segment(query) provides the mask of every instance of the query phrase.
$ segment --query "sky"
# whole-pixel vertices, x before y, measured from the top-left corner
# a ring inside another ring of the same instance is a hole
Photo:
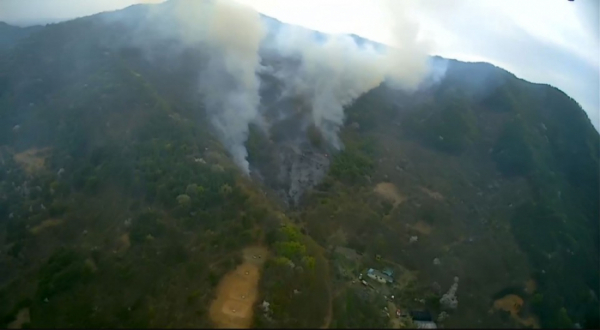
[[[406,27],[397,20],[410,18],[418,27],[420,39],[428,41],[430,54],[467,61],[485,61],[501,67],[528,81],[553,85],[562,90],[577,101],[588,114],[596,129],[600,129],[600,69],[599,22],[600,0],[435,0],[236,0],[250,6],[262,13],[286,22],[329,33],[351,33],[386,44],[395,45],[394,29]],[[157,0],[0,0],[0,20],[15,25],[27,25],[39,23],[56,22],[106,11],[120,9],[136,3],[163,1]]]

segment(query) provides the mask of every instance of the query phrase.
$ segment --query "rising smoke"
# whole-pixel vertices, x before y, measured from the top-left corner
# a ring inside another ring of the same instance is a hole
[[[208,58],[206,66],[199,68],[199,91],[203,97],[207,114],[219,138],[244,173],[249,174],[249,167],[245,145],[249,132],[249,124],[255,124],[264,127],[264,120],[259,110],[261,101],[259,96],[260,80],[256,72],[269,72],[281,81],[284,87],[283,96],[301,100],[309,109],[312,121],[330,145],[339,149],[343,147],[338,135],[345,118],[344,110],[363,94],[385,82],[394,88],[409,90],[416,88],[428,71],[428,57],[426,44],[417,40],[418,26],[410,22],[402,10],[393,10],[393,20],[401,23],[392,27],[393,44],[383,49],[368,43],[359,44],[353,37],[345,35],[328,35],[321,39],[315,38],[313,32],[299,27],[285,25],[274,29],[272,25],[267,25],[257,12],[231,0],[205,1],[176,0],[157,6],[151,13],[154,22],[163,22],[150,27],[150,34],[179,39],[184,46],[201,46]],[[261,66],[261,54],[266,50],[276,53],[280,56],[299,59],[299,65],[292,68],[266,69]],[[175,24],[170,24],[164,17],[175,16]],[[275,34],[275,38],[264,38],[267,32]],[[165,15],[165,7],[170,15]]]
[[[195,43],[199,42],[207,46],[209,57],[209,62],[202,71],[199,86],[204,99],[206,111],[220,139],[244,173],[249,174],[249,165],[247,159],[247,151],[244,144],[248,136],[250,123],[262,124],[258,109],[260,102],[259,91],[260,81],[256,73],[260,66],[259,45],[266,31],[260,17],[256,11],[232,1],[204,1],[184,2],[180,1],[175,4],[175,11],[180,25],[179,34],[187,42]]]
[[[247,159],[247,151],[244,145],[249,133],[249,125],[254,123],[261,127],[265,126],[258,111],[260,103],[259,91],[260,81],[256,73],[260,67],[259,47],[266,30],[258,12],[231,0],[172,0],[159,5],[149,6],[143,12],[141,21],[135,23],[128,21],[130,13],[126,12],[106,16],[107,22],[112,24],[116,21],[127,26],[132,32],[132,38],[126,38],[125,44],[144,50],[143,55],[145,59],[157,65],[162,65],[161,58],[176,59],[189,49],[199,50],[197,55],[205,59],[201,67],[189,68],[198,72],[198,92],[202,97],[207,115],[218,137],[229,152],[235,162],[245,174],[249,174],[249,165]],[[156,45],[166,45],[163,49]]]
[[[261,123],[258,109],[260,102],[259,92],[260,82],[256,72],[260,65],[259,46],[265,31],[259,16],[257,12],[232,2],[218,1],[209,23],[208,45],[212,46],[213,55],[205,73],[207,79],[201,80],[201,85],[204,95],[207,112],[222,141],[228,149],[234,160],[246,174],[249,174],[249,165],[247,159],[247,151],[244,144],[247,139],[249,130],[249,123]]]
[[[273,73],[285,84],[284,96],[299,97],[309,100],[313,122],[328,142],[334,147],[340,150],[343,146],[337,135],[345,120],[344,109],[363,94],[385,82],[394,89],[415,90],[428,72],[427,43],[417,41],[418,27],[407,19],[403,10],[394,9],[394,19],[400,22],[392,27],[393,45],[382,50],[369,43],[359,45],[354,37],[346,35],[326,35],[319,39],[313,31],[294,26],[285,26],[278,30],[273,44],[266,47],[271,51],[276,51],[285,57],[299,58],[302,63],[294,71],[286,68]]]

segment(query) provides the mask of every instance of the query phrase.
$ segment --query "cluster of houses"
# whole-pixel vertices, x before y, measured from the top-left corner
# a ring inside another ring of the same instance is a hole
[[[423,311],[415,310],[406,312],[399,309],[396,312],[396,316],[400,318],[406,317],[410,317],[418,329],[437,329],[437,326],[433,319],[431,315],[428,311]],[[387,268],[381,271],[373,268],[367,270],[367,276],[372,279],[382,284],[391,284],[394,282],[393,275],[393,270]],[[366,282],[362,278],[362,273],[360,277],[362,283],[366,285]]]

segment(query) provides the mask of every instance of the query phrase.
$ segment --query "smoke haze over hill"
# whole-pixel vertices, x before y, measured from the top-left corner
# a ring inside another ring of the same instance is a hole
[[[312,121],[330,145],[337,149],[343,148],[337,134],[344,121],[344,108],[350,105],[358,97],[384,82],[396,89],[415,90],[428,73],[429,68],[427,43],[417,41],[418,25],[411,23],[407,17],[401,17],[403,29],[394,29],[396,47],[387,47],[368,43],[359,45],[356,39],[347,35],[323,35],[319,38],[311,31],[297,26],[285,26],[269,32],[269,26],[255,10],[232,1],[192,1],[178,0],[164,3],[150,8],[140,26],[135,26],[138,32],[130,44],[142,46],[152,58],[151,50],[144,47],[161,38],[170,38],[181,44],[162,51],[173,52],[181,51],[181,47],[202,46],[208,61],[202,68],[198,68],[198,91],[203,97],[206,111],[219,137],[241,169],[246,173],[250,172],[245,145],[251,123],[265,128],[265,120],[260,112],[260,81],[256,74],[261,70],[270,70],[284,87],[282,97],[305,99]],[[295,58],[300,64],[292,69],[285,67],[281,70],[261,67],[261,52],[285,58]],[[172,16],[168,20],[157,16],[165,7]],[[128,24],[128,17],[118,18],[121,23]],[[270,32],[274,37],[264,38]]]

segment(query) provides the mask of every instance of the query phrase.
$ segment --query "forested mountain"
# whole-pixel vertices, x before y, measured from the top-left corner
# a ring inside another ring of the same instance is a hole
[[[10,25],[0,21],[0,46],[5,47],[9,47],[13,44],[35,32],[37,32],[43,28],[40,26],[34,26],[21,28]]]
[[[267,17],[261,18],[267,29],[259,50],[258,86],[254,86],[244,67],[230,61],[236,54],[224,52],[225,74],[213,55],[219,44],[192,39],[203,31],[179,30],[182,15],[204,15],[184,1],[170,1],[160,5],[142,5],[35,28],[0,27],[0,326],[31,327],[186,327],[236,326],[245,327],[411,327],[411,321],[396,317],[392,308],[426,310],[444,327],[599,327],[599,166],[600,138],[584,111],[573,99],[554,87],[527,82],[502,69],[486,63],[467,63],[435,57],[426,62],[434,70],[413,91],[378,82],[349,102],[339,102],[343,117],[313,111],[320,101],[333,103],[323,91],[331,85],[319,80],[290,95],[290,77],[303,78],[307,58],[292,52],[274,51],[273,45],[287,25]],[[240,82],[258,88],[260,120],[249,119],[238,129],[247,112],[226,112],[251,99],[242,91],[220,97],[223,90],[238,91]],[[361,285],[360,280],[368,268],[393,270],[394,283]],[[357,44],[382,47],[356,36]],[[446,293],[454,283],[459,283],[455,295]],[[328,37],[308,31],[317,41]],[[358,88],[349,82],[342,90]]]

